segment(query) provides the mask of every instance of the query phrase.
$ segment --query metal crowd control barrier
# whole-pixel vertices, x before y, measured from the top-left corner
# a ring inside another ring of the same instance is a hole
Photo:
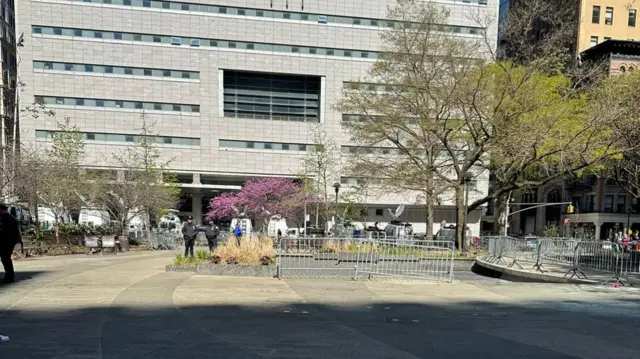
[[[549,272],[544,266],[544,263],[551,264],[570,265],[574,260],[577,241],[568,239],[562,239],[540,238],[537,244],[536,262],[532,268],[542,273]]]
[[[488,242],[488,251],[487,260],[510,267],[517,266],[522,270],[521,262],[534,262],[532,269],[543,273],[549,272],[545,265],[558,265],[568,268],[564,276],[569,278],[588,279],[585,270],[609,273],[610,277],[604,284],[612,282],[624,285],[630,284],[628,275],[633,274],[640,274],[640,252],[622,244],[602,241],[551,238],[519,239],[508,237],[487,237],[483,239]]]
[[[150,245],[152,249],[157,250],[173,250],[179,246],[178,239],[178,235],[174,233],[166,232],[152,232],[150,235]]]
[[[346,238],[301,238],[297,239],[281,238],[278,244],[278,277],[323,277],[361,279],[363,274],[369,279],[384,277],[453,281],[453,263],[455,256],[455,247],[453,242],[424,241],[408,243],[403,239],[399,240],[391,238],[382,239],[364,238],[360,239]]]
[[[355,280],[359,274],[366,274],[370,280],[377,276],[384,277],[436,280],[453,282],[453,267],[455,255],[455,246],[453,242],[447,241],[431,241],[426,244],[417,244],[401,242],[395,244],[388,241],[377,241],[373,240],[359,242],[358,251],[358,257],[355,270]]]

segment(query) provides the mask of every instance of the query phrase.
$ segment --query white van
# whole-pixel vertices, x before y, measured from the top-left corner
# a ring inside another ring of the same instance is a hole
[[[110,221],[110,216],[108,211],[99,209],[93,209],[85,207],[80,210],[78,220],[79,224],[83,225],[100,226],[105,226],[109,225]]]

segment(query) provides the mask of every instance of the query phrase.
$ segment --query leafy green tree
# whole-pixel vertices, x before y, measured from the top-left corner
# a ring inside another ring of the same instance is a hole
[[[492,172],[498,180],[487,195],[481,195],[467,207],[472,210],[490,201],[503,199],[510,191],[531,186],[538,186],[568,174],[589,169],[623,150],[613,145],[609,123],[616,120],[619,110],[605,106],[612,93],[587,86],[578,86],[565,75],[547,72],[548,68],[495,60],[489,40],[450,36],[438,24],[446,23],[449,15],[447,10],[433,3],[414,0],[402,0],[390,11],[389,18],[401,20],[404,24],[381,34],[384,51],[365,78],[345,90],[337,107],[343,114],[359,115],[359,121],[345,122],[352,142],[363,148],[386,148],[393,151],[394,157],[388,158],[398,170],[396,177],[422,178],[423,192],[438,193],[440,188],[446,187],[457,208],[457,247],[464,249],[465,190],[469,181],[483,182]],[[380,171],[380,176],[388,180],[392,173]],[[389,163],[378,161],[379,167],[388,169]],[[363,163],[365,167],[371,168],[371,163]]]

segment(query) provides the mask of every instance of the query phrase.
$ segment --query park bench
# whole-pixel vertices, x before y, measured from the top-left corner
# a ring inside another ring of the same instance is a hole
[[[86,255],[98,253],[103,254],[106,249],[111,249],[112,254],[116,254],[118,250],[117,243],[115,236],[111,235],[112,236],[107,236],[99,237],[95,236],[85,237],[85,246],[87,250]]]

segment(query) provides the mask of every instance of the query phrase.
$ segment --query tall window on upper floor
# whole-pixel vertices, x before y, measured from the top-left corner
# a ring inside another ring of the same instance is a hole
[[[631,27],[635,27],[636,25],[637,10],[635,9],[629,9],[628,12],[628,26]]]
[[[604,205],[604,212],[608,213],[612,213],[614,209],[614,195],[607,195],[605,196]]]
[[[605,25],[612,25],[613,23],[613,11],[614,11],[613,7],[608,7],[606,8],[605,17]]]
[[[617,197],[616,208],[616,212],[621,213],[626,213],[627,209],[626,204],[626,197],[628,197],[624,194],[618,194]]]
[[[232,117],[271,120],[311,122],[319,122],[320,116],[320,76],[290,75],[224,70],[224,117]]]
[[[597,24],[601,23],[600,22],[600,13],[601,9],[600,6],[593,6],[592,13],[592,23]]]
[[[598,43],[598,36],[591,36],[590,39],[590,46],[592,47],[597,45]]]

